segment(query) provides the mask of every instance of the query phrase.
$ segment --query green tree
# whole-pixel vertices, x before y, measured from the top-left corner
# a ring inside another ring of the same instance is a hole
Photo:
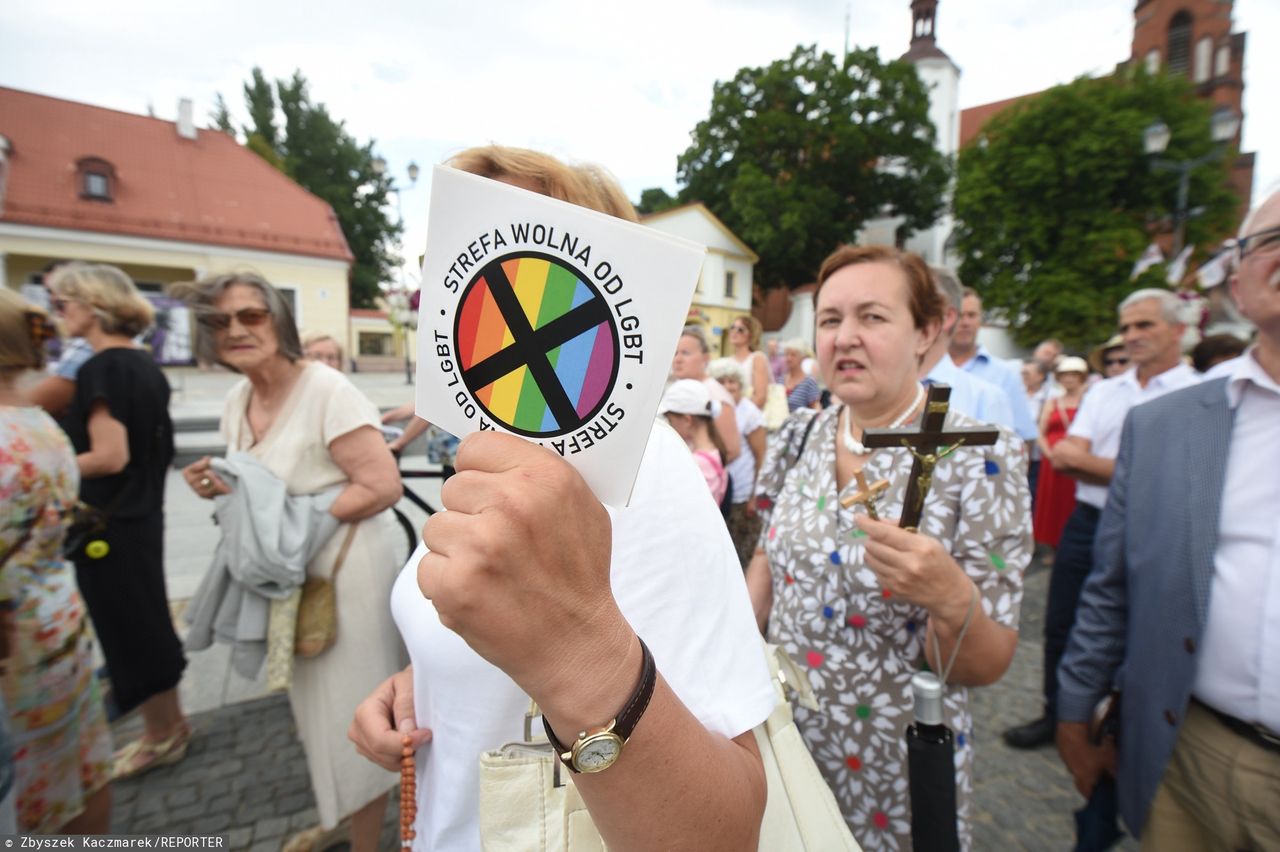
[[[1133,68],[1105,78],[1084,78],[1049,90],[1003,111],[984,126],[979,142],[965,147],[958,160],[954,206],[961,278],[983,294],[985,307],[1003,310],[1016,340],[1025,346],[1052,335],[1078,348],[1106,339],[1114,330],[1116,304],[1136,288],[1163,285],[1163,264],[1130,281],[1131,271],[1163,219],[1175,208],[1177,175],[1152,170],[1143,151],[1142,131],[1157,118],[1166,122],[1173,134],[1166,159],[1185,160],[1204,155],[1213,148],[1208,129],[1212,106],[1198,97],[1184,77],[1151,76]],[[1211,237],[1225,235],[1239,203],[1227,183],[1229,155],[1192,173],[1189,198],[1202,212],[1187,224],[1186,243],[1205,245]]]
[[[209,117],[212,128],[222,131],[232,138],[236,139],[236,131],[227,105],[222,95],[219,92],[216,96],[214,108]]]
[[[373,141],[360,145],[340,121],[333,118],[324,105],[311,102],[305,77],[297,70],[289,80],[278,80],[273,87],[256,67],[251,81],[243,88],[251,125],[245,127],[246,145],[313,194],[331,205],[354,257],[350,281],[350,304],[354,307],[374,307],[375,300],[381,293],[381,283],[392,279],[399,259],[390,251],[390,244],[400,233],[400,225],[390,220],[386,211],[391,180],[373,170]]]
[[[246,138],[259,137],[266,150],[275,150],[277,145],[277,135],[275,122],[276,114],[276,106],[273,87],[266,79],[260,68],[256,67],[252,70],[252,80],[244,86],[245,101],[252,124],[244,129]]]
[[[644,215],[661,212],[676,206],[680,203],[679,199],[672,196],[664,189],[659,187],[642,190],[639,202],[635,205],[639,214]]]
[[[693,144],[678,158],[679,201],[702,201],[761,256],[755,275],[763,287],[797,286],[813,280],[820,262],[838,244],[851,241],[866,221],[884,215],[903,216],[900,239],[933,223],[940,214],[949,174],[948,162],[934,148],[935,131],[928,117],[928,96],[912,64],[882,61],[875,50],[854,50],[841,62],[831,54],[800,46],[789,57],[762,68],[742,68],[732,80],[715,84],[710,115],[692,131]]]

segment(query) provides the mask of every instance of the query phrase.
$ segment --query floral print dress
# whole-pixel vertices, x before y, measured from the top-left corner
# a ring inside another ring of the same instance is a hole
[[[836,432],[841,405],[819,412],[797,411],[772,438],[756,489],[768,508],[762,538],[771,566],[774,596],[768,635],[806,669],[824,709],[818,713],[796,708],[796,721],[857,840],[865,849],[911,849],[905,733],[912,717],[911,677],[925,666],[926,610],[888,596],[864,561],[864,535],[853,523],[854,512],[840,506],[839,499],[859,490],[853,479],[837,494],[835,471]],[[1003,427],[995,446],[958,449],[937,463],[920,526],[921,532],[938,539],[978,587],[982,607],[996,622],[1016,630],[1022,593],[1022,574],[1032,552],[1029,500],[1020,441]],[[951,685],[945,693],[945,720],[956,735],[957,792],[962,846],[970,846],[968,816],[973,756],[972,729],[965,688]],[[874,450],[862,468],[868,484],[887,478],[891,486],[878,505],[881,518],[898,518],[913,458],[908,449]],[[947,428],[983,426],[953,411],[947,418]]]
[[[93,642],[85,607],[77,589],[73,566],[60,555],[63,539],[78,492],[79,475],[68,439],[40,409],[0,407],[0,608],[8,625],[9,657],[4,661],[3,688],[15,749],[17,824],[24,833],[53,833],[83,810],[87,798],[109,782],[112,746],[93,663]]]

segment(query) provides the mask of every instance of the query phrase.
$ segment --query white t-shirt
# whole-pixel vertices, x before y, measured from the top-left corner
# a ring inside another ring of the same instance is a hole
[[[1138,383],[1135,366],[1117,376],[1103,380],[1087,391],[1067,434],[1090,440],[1090,453],[1101,458],[1113,459],[1118,455],[1123,424],[1129,410],[1135,406],[1152,400],[1166,393],[1198,383],[1201,377],[1190,367],[1180,361],[1176,366],[1151,378],[1144,387]],[[1078,481],[1076,489],[1076,500],[1098,509],[1104,508],[1109,487]]]
[[[741,453],[726,467],[732,481],[733,492],[731,502],[735,504],[746,503],[754,490],[754,483],[756,472],[756,460],[746,437],[764,424],[763,416],[760,410],[745,394],[737,404],[735,410],[738,428],[741,436]]]
[[[709,730],[732,738],[760,724],[773,709],[775,698],[737,556],[720,515],[683,441],[666,423],[655,422],[628,508],[608,508],[613,527],[611,584],[622,613],[652,651],[659,670],[676,695]],[[456,634],[442,626],[432,603],[422,596],[416,581],[417,564],[426,549],[421,544],[399,576],[392,591],[391,608],[413,662],[415,707],[418,725],[433,729],[433,740],[417,752],[417,810],[415,850],[478,850],[478,766],[481,753],[521,739],[528,697],[500,670],[481,658]]]

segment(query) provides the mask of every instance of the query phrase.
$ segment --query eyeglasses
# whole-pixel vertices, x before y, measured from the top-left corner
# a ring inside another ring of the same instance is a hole
[[[198,316],[198,320],[201,324],[218,331],[229,329],[232,319],[238,321],[242,327],[253,327],[263,324],[271,315],[270,311],[262,308],[245,308],[230,314],[219,312],[213,312],[203,313]]]
[[[1130,361],[1126,358],[1108,358],[1104,360],[1104,366],[1126,366]]]
[[[748,331],[747,327],[739,325],[733,325],[729,328],[731,332],[746,332]]]
[[[1240,260],[1252,254],[1260,254],[1269,255],[1280,252],[1280,227],[1273,227],[1246,236],[1240,239],[1237,245]]]
[[[56,297],[52,297],[50,302],[55,311],[60,313],[64,312],[66,308],[73,300]]]

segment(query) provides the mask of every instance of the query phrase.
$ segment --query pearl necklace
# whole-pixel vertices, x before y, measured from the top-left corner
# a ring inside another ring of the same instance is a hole
[[[846,429],[842,434],[843,444],[849,452],[856,455],[867,455],[872,451],[854,437],[852,431],[853,424],[851,414],[846,405]],[[923,384],[917,383],[916,394],[912,402],[887,428],[896,429],[900,427],[909,419],[925,396]]]

